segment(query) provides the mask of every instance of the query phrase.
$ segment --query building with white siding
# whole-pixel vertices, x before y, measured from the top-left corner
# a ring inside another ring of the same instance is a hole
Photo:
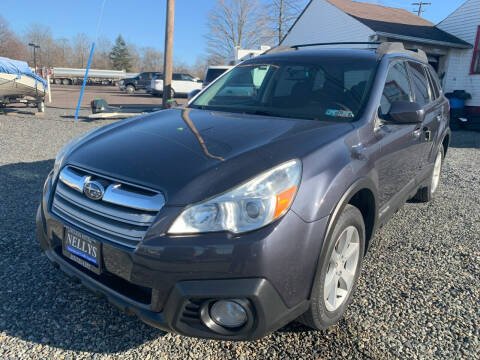
[[[468,0],[446,18],[437,25],[438,28],[451,34],[473,45],[472,49],[450,49],[445,65],[444,89],[448,92],[458,89],[462,89],[470,93],[473,98],[465,103],[471,108],[470,111],[480,114],[480,0]]]
[[[409,49],[421,49],[426,52],[429,62],[437,71],[443,80],[446,91],[465,90],[471,93],[473,97],[467,104],[472,107],[480,107],[480,76],[470,71],[470,65],[474,51],[475,38],[480,22],[480,0],[469,0],[450,16],[439,24],[438,26],[406,10],[402,9],[348,0],[311,0],[282,40],[281,45],[290,45],[341,42],[369,42],[398,41],[403,42],[405,47]],[[477,67],[480,67],[480,60],[477,60]],[[461,27],[455,22],[463,22]],[[366,45],[357,45],[362,48]]]

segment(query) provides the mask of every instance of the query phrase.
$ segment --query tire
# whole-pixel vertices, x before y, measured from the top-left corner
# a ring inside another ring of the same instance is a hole
[[[37,108],[38,112],[43,113],[45,112],[45,105],[44,101],[40,101],[42,102],[37,103]]]
[[[176,97],[176,93],[172,87],[171,90],[171,97],[169,98],[174,99]]]
[[[310,308],[297,320],[314,329],[323,330],[335,324],[340,320],[352,298],[360,272],[365,248],[365,226],[361,212],[355,206],[347,204],[340,216],[331,235],[325,245],[319,260],[310,299]],[[344,248],[348,252],[343,253],[344,240],[350,238],[350,244]],[[349,285],[344,279],[348,279]],[[328,283],[333,284],[328,287]]]
[[[132,85],[127,85],[125,89],[128,94],[133,94],[135,91],[135,87]]]
[[[416,194],[413,198],[414,201],[421,202],[428,202],[432,200],[438,190],[438,186],[440,182],[441,169],[443,165],[444,154],[444,150],[443,145],[440,145],[439,149],[436,155],[434,164],[434,168],[431,175],[428,186],[419,189]]]
[[[62,82],[63,85],[70,85],[71,83],[72,82],[68,79],[63,79]]]
[[[56,78],[55,77],[54,82],[56,85],[61,85],[62,83],[62,79]]]

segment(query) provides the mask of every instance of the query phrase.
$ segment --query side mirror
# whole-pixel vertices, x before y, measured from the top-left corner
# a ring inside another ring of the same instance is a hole
[[[201,90],[199,89],[194,89],[196,90],[192,90],[188,95],[188,100],[189,100],[196,96]]]
[[[422,106],[415,102],[401,101],[394,101],[391,105],[387,121],[391,123],[398,124],[414,124],[421,123],[424,119],[425,114]]]

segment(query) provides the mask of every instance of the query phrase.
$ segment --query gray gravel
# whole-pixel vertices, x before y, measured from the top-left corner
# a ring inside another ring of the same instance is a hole
[[[386,226],[377,233],[365,262],[355,298],[341,323],[325,332],[311,331],[301,325],[293,323],[263,339],[253,342],[221,342],[193,339],[156,330],[121,312],[53,268],[38,247],[35,232],[34,216],[44,180],[61,145],[77,134],[109,122],[103,121],[72,123],[70,110],[48,109],[45,116],[36,118],[29,114],[14,116],[0,116],[0,358],[5,359],[190,359],[276,358],[281,359],[334,359],[338,358],[397,359],[479,359],[480,283],[480,133],[455,132],[443,171],[442,182],[437,198],[430,204],[406,204]]]

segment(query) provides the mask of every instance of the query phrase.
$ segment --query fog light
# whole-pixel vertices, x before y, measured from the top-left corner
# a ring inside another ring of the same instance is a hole
[[[234,328],[242,326],[247,322],[247,312],[241,305],[236,302],[232,300],[218,300],[211,306],[210,313],[211,318],[219,325],[229,328]]]

